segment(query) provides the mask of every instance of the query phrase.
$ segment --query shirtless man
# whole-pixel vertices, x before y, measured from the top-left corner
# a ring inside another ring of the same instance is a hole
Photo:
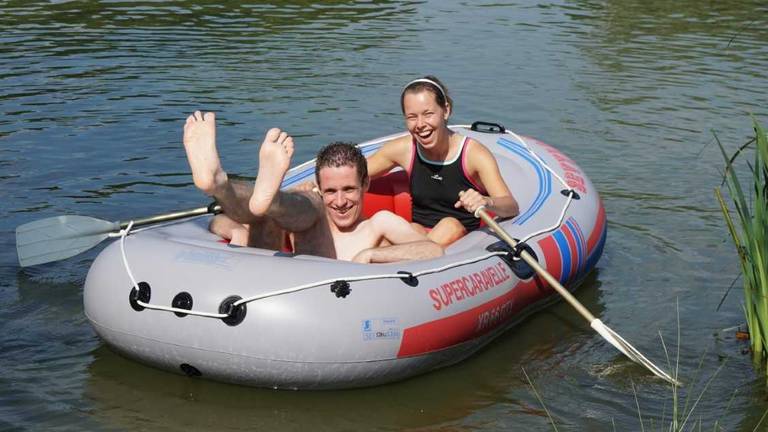
[[[301,191],[281,191],[280,186],[289,167],[293,150],[293,139],[285,133],[275,128],[268,130],[259,152],[259,171],[253,188],[248,183],[230,180],[221,166],[216,147],[215,128],[215,114],[197,112],[187,117],[183,140],[195,184],[200,190],[218,200],[229,220],[249,226],[248,241],[249,246],[278,250],[284,231],[294,233],[294,252],[365,263],[391,262],[409,259],[426,259],[442,255],[443,249],[412,228],[406,220],[388,211],[379,212],[369,219],[362,220],[363,195],[369,185],[365,158],[354,146],[343,144],[332,144],[319,152],[316,168],[316,179],[320,193]],[[378,247],[384,240],[391,246]]]

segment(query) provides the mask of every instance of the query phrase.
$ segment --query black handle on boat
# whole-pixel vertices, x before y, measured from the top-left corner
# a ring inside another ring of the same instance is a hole
[[[590,323],[595,320],[594,315],[587,309],[564,287],[548,272],[525,250],[520,250],[520,257],[554,289]],[[517,249],[518,243],[486,212],[483,206],[476,211],[476,216],[485,222],[487,226],[514,249]]]
[[[505,133],[506,131],[505,127],[502,124],[481,121],[477,121],[471,124],[470,130],[485,133]]]

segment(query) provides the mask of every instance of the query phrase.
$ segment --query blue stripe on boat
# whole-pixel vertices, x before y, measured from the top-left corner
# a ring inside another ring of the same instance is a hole
[[[551,193],[551,173],[545,169],[534,159],[523,145],[502,137],[497,142],[497,144],[521,157],[532,166],[536,174],[538,182],[538,192],[531,206],[523,213],[517,217],[514,223],[517,225],[522,225],[532,217],[542,206]]]
[[[315,170],[314,165],[308,168],[285,179],[281,185],[281,188],[286,188],[302,181],[309,177],[314,175]]]

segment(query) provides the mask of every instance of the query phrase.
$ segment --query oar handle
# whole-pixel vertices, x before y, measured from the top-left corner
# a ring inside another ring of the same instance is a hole
[[[221,213],[222,210],[220,205],[214,202],[206,207],[202,207],[181,211],[159,215],[136,219],[133,220],[133,226],[141,226],[170,221],[208,214],[216,214]],[[125,221],[120,223],[120,228],[123,229],[127,227],[132,221]]]
[[[520,257],[538,274],[584,317],[590,323],[595,320],[594,315],[588,310],[565,288],[529,254],[524,250],[520,253]],[[481,207],[475,211],[475,216],[483,220],[487,226],[491,229],[513,248],[516,248],[517,242],[486,212],[484,207]]]

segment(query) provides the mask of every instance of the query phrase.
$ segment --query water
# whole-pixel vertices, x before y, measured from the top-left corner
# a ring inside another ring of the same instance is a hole
[[[545,3],[498,1],[281,1],[249,6],[236,2],[148,1],[0,1],[0,339],[0,429],[115,430],[547,430],[550,422],[521,369],[526,370],[560,430],[640,430],[637,403],[647,429],[660,430],[671,418],[670,388],[616,354],[564,303],[536,315],[462,364],[404,382],[375,388],[340,392],[278,392],[186,379],[124,360],[103,346],[82,315],[82,283],[97,249],[68,260],[21,270],[16,262],[13,231],[17,225],[50,216],[75,213],[116,220],[200,206],[206,200],[194,189],[180,142],[182,119],[196,109],[217,111],[222,163],[232,174],[255,175],[257,146],[268,127],[279,126],[297,137],[297,161],[307,159],[323,144],[334,140],[359,141],[403,130],[398,101],[401,85],[413,78],[433,72],[447,84],[456,102],[453,122],[494,121],[558,146],[580,164],[601,192],[609,219],[609,240],[597,270],[577,294],[581,302],[658,363],[665,363],[661,332],[674,360],[680,314],[680,370],[691,406],[709,378],[719,370],[688,423],[751,431],[767,407],[763,373],[754,370],[742,343],[720,330],[742,323],[740,281],[718,312],[718,303],[738,272],[736,258],[711,190],[720,183],[721,158],[711,131],[731,150],[748,140],[752,113],[765,124],[768,114],[763,95],[768,94],[768,7],[760,1],[556,1]]]

